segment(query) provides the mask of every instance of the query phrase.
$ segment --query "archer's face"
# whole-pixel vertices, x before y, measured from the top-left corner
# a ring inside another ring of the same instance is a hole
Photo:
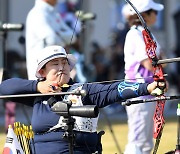
[[[57,4],[57,0],[43,0],[45,1],[51,5],[54,6]]]
[[[70,78],[70,66],[67,59],[68,58],[64,58],[60,57],[62,58],[57,58],[50,61],[45,65],[45,68],[43,68],[38,72],[40,73],[42,77],[46,78],[46,80],[51,81],[55,81],[59,82],[59,84],[60,86],[64,84],[69,82]]]
[[[146,17],[145,16],[146,20],[148,26],[152,26],[156,23],[157,17],[157,12],[155,11],[151,11],[150,14],[149,13]]]

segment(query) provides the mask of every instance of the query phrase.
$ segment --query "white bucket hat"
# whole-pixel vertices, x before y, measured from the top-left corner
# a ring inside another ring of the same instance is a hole
[[[128,16],[133,14],[132,13],[131,8],[132,10],[131,6],[128,5],[130,4],[125,4],[122,8],[121,12],[124,17],[126,18],[130,17]]]
[[[156,11],[160,11],[164,9],[164,6],[162,4],[154,2],[153,0],[131,0],[131,2],[136,8],[140,13],[147,11],[151,9]],[[132,6],[129,6],[130,12],[128,12],[132,15],[136,13],[135,12],[131,7]],[[127,12],[127,7],[126,10]]]
[[[74,67],[76,63],[76,58],[71,54],[67,54],[64,48],[63,47],[54,45],[55,46],[50,46],[46,47],[43,49],[39,51],[37,58],[37,65],[36,74],[35,74],[37,78],[41,78],[41,76],[39,72],[39,71],[45,64],[51,60],[56,58],[63,57],[67,58],[70,66],[70,70],[72,70]]]

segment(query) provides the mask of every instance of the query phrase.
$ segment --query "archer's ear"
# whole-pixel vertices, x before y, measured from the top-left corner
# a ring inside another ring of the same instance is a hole
[[[43,77],[46,77],[45,70],[44,69],[40,69],[39,71],[39,75],[40,73],[41,77],[45,78]]]

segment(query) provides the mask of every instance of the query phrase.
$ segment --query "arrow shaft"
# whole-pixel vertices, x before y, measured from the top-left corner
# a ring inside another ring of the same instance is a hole
[[[82,95],[82,92],[80,91],[77,91],[73,92],[66,92],[54,93],[40,94],[42,93],[32,94],[24,94],[12,95],[8,95],[0,96],[0,99],[17,98],[32,97],[36,97],[49,96],[64,95],[72,95],[70,94],[75,95]]]

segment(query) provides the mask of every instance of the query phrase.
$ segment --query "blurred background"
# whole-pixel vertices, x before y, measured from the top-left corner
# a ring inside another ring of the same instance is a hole
[[[90,14],[90,17],[80,16],[82,29],[80,35],[80,52],[83,56],[82,67],[85,76],[88,82],[105,81],[107,80],[124,79],[124,61],[123,48],[125,36],[127,31],[126,23],[121,13],[121,10],[126,1],[123,0],[58,0],[57,9],[68,24],[67,15],[69,12],[78,15],[77,10],[81,10],[85,14]],[[33,6],[35,1],[31,0],[26,1],[22,0],[0,0],[0,26],[1,28],[4,23],[21,24],[25,27],[18,31],[12,30],[4,30],[0,28],[0,68],[5,68],[6,72],[6,78],[11,77],[18,77],[27,78],[26,64],[25,35],[26,26],[25,23],[27,15],[30,10]],[[165,5],[165,9],[158,14],[158,19],[156,25],[151,30],[162,47],[164,52],[165,58],[180,57],[180,0],[154,0]],[[167,79],[169,83],[169,90],[167,95],[179,95],[180,91],[180,63],[167,64],[164,72],[168,74]],[[16,104],[16,107],[10,105],[10,109],[15,110],[13,117],[15,117],[16,121],[20,121],[26,123],[30,123],[31,115],[31,108]],[[125,108],[117,104],[110,107],[105,108],[105,113],[112,119],[118,118],[119,120],[126,119]],[[177,104],[167,101],[165,109],[165,116],[176,116],[176,112]],[[2,99],[0,105],[0,125],[5,126],[5,109],[6,103]],[[103,114],[101,118],[106,118]]]

